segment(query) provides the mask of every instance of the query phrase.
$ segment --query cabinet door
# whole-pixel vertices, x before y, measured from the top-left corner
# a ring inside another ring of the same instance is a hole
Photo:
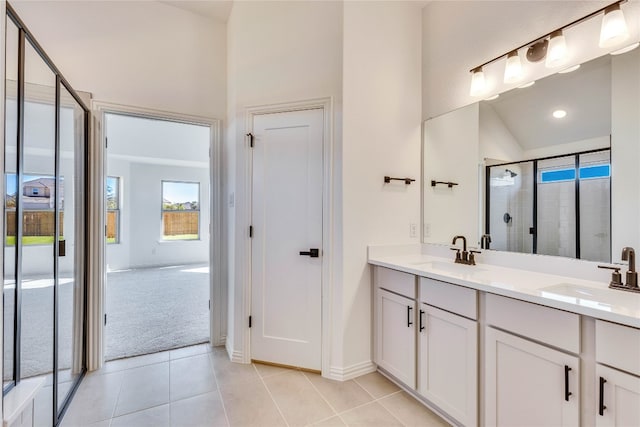
[[[381,367],[411,388],[415,388],[416,357],[415,316],[415,301],[378,288],[377,299],[377,307],[376,320],[377,324],[376,349],[376,362]]]
[[[421,303],[418,315],[419,339],[418,380],[418,392],[464,425],[477,426],[477,344],[477,322]]]
[[[596,407],[598,411],[596,418],[596,426],[615,426],[619,427],[636,426],[640,426],[640,378],[599,364],[596,367],[596,373],[597,377],[596,384],[598,386]]]
[[[486,328],[485,402],[486,426],[516,426],[520,425],[543,426],[579,426],[580,377],[579,358],[492,328]]]

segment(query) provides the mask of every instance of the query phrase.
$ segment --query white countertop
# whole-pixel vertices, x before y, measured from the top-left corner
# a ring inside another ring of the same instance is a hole
[[[585,280],[564,276],[547,274],[480,263],[474,266],[455,264],[453,258],[445,258],[422,254],[407,254],[399,255],[370,253],[368,262],[372,264],[451,283],[495,294],[501,295],[622,324],[640,328],[640,293],[636,293],[608,288],[608,283]]]

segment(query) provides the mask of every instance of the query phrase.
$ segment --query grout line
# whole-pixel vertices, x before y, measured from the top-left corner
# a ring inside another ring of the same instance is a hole
[[[277,403],[274,397],[266,384],[264,380],[260,375],[257,369],[253,363],[251,365],[254,369],[259,378],[268,394],[272,400],[276,408],[280,414],[284,421],[287,427],[289,427],[290,426],[288,421],[284,415],[281,409]]]
[[[342,422],[346,425],[346,422],[339,416],[339,412],[333,407],[329,401],[323,394],[313,383],[309,378],[305,372],[301,372],[303,376],[311,386],[326,403],[333,412],[331,416],[324,419],[319,420],[314,423],[315,424],[334,417],[338,416]]]
[[[361,384],[360,384],[356,376],[356,378],[353,378],[353,381],[365,391],[373,400],[374,401],[378,399],[365,387]]]
[[[213,354],[213,352],[209,352],[208,355],[211,366],[211,368],[216,383],[216,387],[220,400],[227,423],[227,426],[231,426],[226,407],[223,397],[221,393],[220,385],[218,381],[216,372],[215,371],[214,361],[212,360]]]

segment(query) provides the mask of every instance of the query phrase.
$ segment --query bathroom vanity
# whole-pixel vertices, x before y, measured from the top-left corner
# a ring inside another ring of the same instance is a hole
[[[587,280],[536,271],[534,263],[525,269],[483,263],[481,254],[476,266],[456,264],[453,257],[445,257],[428,249],[429,245],[411,247],[369,247],[369,262],[374,270],[374,360],[380,371],[452,423],[469,426],[521,425],[552,426],[640,426],[640,294],[610,289],[607,282]],[[585,262],[581,268],[598,268]],[[510,255],[487,254],[486,258]],[[545,263],[539,258],[528,262]],[[591,277],[604,277],[601,272]]]

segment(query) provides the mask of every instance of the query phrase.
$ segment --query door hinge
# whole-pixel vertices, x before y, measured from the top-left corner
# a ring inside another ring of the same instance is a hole
[[[252,238],[253,236],[253,226],[249,226],[249,237]]]
[[[252,316],[249,316],[249,328],[253,327],[252,326]]]
[[[107,236],[108,234],[108,227],[109,226],[105,225],[105,229],[104,236]]]
[[[106,327],[107,321],[107,315],[105,312],[104,317],[104,324]]]
[[[209,310],[211,310],[211,301],[209,298],[208,305]]]
[[[108,148],[108,138],[105,137],[105,148]]]
[[[254,137],[252,133],[248,133],[245,135],[249,137],[249,144],[252,149],[254,146]]]

